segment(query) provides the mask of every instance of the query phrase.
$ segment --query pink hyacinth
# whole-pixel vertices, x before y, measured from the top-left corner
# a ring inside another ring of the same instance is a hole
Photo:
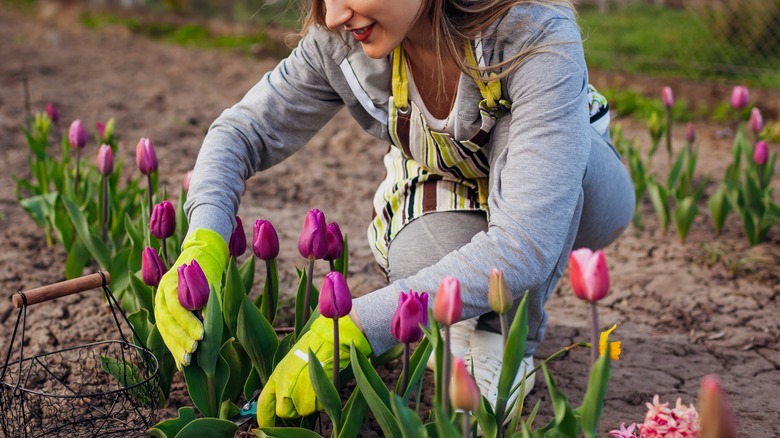
[[[658,395],[655,395],[652,403],[646,403],[648,410],[646,414],[644,423],[639,426],[640,438],[662,438],[666,437],[689,438],[697,438],[699,431],[699,419],[698,414],[693,405],[685,406],[679,397],[674,408],[669,408],[669,403],[660,403]]]
[[[616,429],[608,432],[614,438],[638,438],[634,431],[637,425],[636,423],[632,423],[626,428],[625,423],[621,423],[620,429]]]

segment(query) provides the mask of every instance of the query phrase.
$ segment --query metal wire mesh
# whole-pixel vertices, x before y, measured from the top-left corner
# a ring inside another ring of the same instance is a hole
[[[120,437],[140,435],[154,424],[160,392],[156,359],[148,350],[120,341],[105,341],[39,355],[11,363],[0,372],[3,376],[0,391],[0,405],[2,429],[6,437],[86,437],[93,436]]]

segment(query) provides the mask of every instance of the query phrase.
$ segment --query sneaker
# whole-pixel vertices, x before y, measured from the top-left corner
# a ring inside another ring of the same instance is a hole
[[[450,332],[451,352],[454,357],[464,357],[469,348],[472,335],[475,331],[477,323],[477,317],[469,319],[453,324],[450,328]],[[426,367],[433,372],[435,369],[435,362],[436,356],[434,351],[430,356]]]
[[[476,382],[482,394],[490,403],[492,408],[495,409],[497,398],[499,380],[504,349],[502,335],[481,330],[475,330],[471,337],[470,347],[464,358],[467,368],[473,371]],[[511,388],[519,385],[524,375],[533,369],[533,357],[529,355],[524,357]],[[534,386],[535,374],[526,378],[526,383],[524,399]],[[509,396],[507,407],[512,406],[519,394],[519,389]],[[511,419],[511,415],[506,415],[505,424]]]

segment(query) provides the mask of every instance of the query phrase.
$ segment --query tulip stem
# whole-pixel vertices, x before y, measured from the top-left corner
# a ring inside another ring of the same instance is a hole
[[[333,322],[333,332],[334,346],[332,372],[332,378],[334,387],[338,389],[339,385],[339,378],[340,358],[339,351],[340,347],[339,338],[339,326],[338,319],[334,317]],[[334,430],[333,435],[336,436],[336,423],[333,424]]]
[[[470,414],[468,411],[464,411],[466,412],[463,412],[462,421],[461,428],[462,426],[462,434],[463,438],[469,438],[471,435],[471,425]]]
[[[509,325],[508,320],[508,314],[506,313],[500,313],[499,316],[502,334],[503,342],[504,347],[506,348],[508,340]]]
[[[442,378],[442,398],[444,411],[449,415],[450,411],[450,404],[449,387],[451,375],[451,350],[450,329],[450,325],[444,325],[444,350]]]
[[[410,343],[404,343],[404,348],[402,358],[402,378],[399,393],[403,396],[406,392],[409,381],[410,353],[411,350]]]
[[[163,261],[166,267],[170,265],[170,263],[168,257],[167,249],[167,245],[166,240],[168,240],[164,238],[162,239],[161,240],[161,244],[163,256]]]
[[[672,157],[672,140],[671,135],[673,121],[673,117],[671,108],[668,108],[666,112],[667,112],[667,120],[666,141],[666,145],[668,157],[668,168],[671,172],[673,158]]]
[[[80,157],[81,149],[77,147],[76,152],[77,157],[76,162],[76,171],[74,181],[74,193],[77,194],[78,192],[78,185],[80,174]]]
[[[274,260],[265,260],[266,270],[266,274],[264,300],[265,315],[268,322],[273,324],[274,317],[276,312],[277,291],[275,290],[272,270],[275,266]]]
[[[152,184],[153,186],[151,173],[150,171],[147,175],[148,191],[148,201],[149,215],[151,221],[151,216],[153,208],[153,189]]]
[[[329,260],[330,272],[337,270],[335,268],[335,261],[333,260]]]
[[[102,177],[102,184],[103,192],[102,196],[101,217],[102,237],[104,242],[107,242],[107,231],[108,209],[108,204],[109,200],[108,191],[109,186],[108,183],[108,178],[105,174]]]
[[[307,277],[307,281],[304,299],[303,322],[305,325],[308,321],[310,316],[310,310],[311,295],[313,276],[314,258],[310,256]]]
[[[598,357],[598,349],[599,345],[598,340],[599,333],[598,326],[598,310],[597,305],[594,301],[591,305],[592,321],[591,344],[591,359],[592,363],[595,363]]]

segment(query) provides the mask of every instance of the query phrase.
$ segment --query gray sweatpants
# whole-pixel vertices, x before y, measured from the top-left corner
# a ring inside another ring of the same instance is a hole
[[[532,354],[543,339],[547,319],[544,306],[562,275],[571,249],[586,247],[593,249],[603,248],[615,240],[629,224],[635,207],[633,184],[627,171],[610,142],[597,135],[592,135],[593,141],[581,193],[567,240],[554,270],[545,282],[528,293],[544,299],[529,302],[529,335],[526,354]],[[417,218],[402,228],[390,245],[388,253],[388,277],[391,282],[411,276],[424,268],[434,264],[447,254],[458,249],[471,241],[472,237],[488,228],[487,219],[483,212],[456,212],[432,212]],[[489,312],[480,316],[477,328],[500,333],[500,322],[496,313]],[[485,295],[480,298],[487,302],[487,290],[478,292]]]

